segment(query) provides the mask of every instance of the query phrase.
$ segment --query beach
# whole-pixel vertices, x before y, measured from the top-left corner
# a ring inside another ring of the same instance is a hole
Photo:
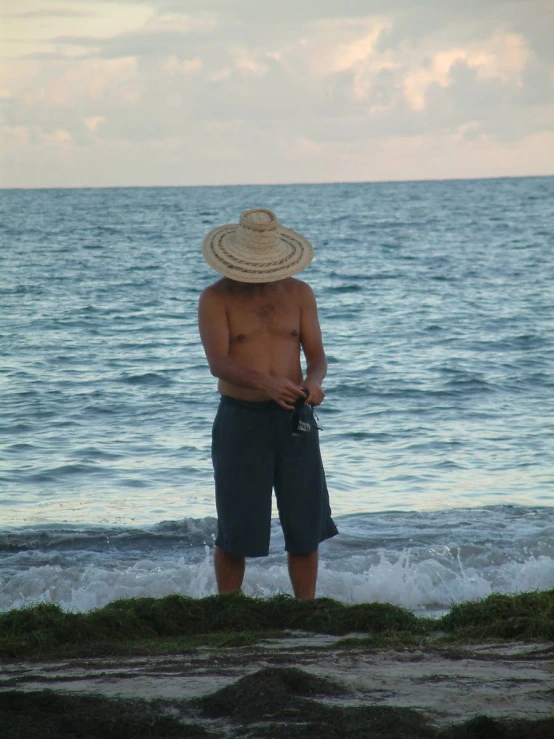
[[[25,722],[54,726],[52,736],[66,737],[62,716],[81,717],[92,736],[121,732],[130,711],[142,720],[157,724],[156,733],[136,736],[276,737],[287,736],[360,737],[546,737],[554,726],[554,592],[509,597],[496,595],[478,604],[466,604],[438,621],[419,619],[399,608],[377,604],[351,608],[326,599],[300,603],[288,598],[258,601],[239,596],[217,596],[199,601],[171,598],[141,602],[122,601],[98,613],[76,617],[48,607],[3,615],[0,621],[0,715],[17,736]],[[100,729],[91,708],[101,707],[111,724]],[[295,621],[301,628],[279,630],[275,625]],[[51,736],[35,727],[33,736]]]
[[[279,706],[264,710],[258,705],[256,691],[266,690],[272,698],[279,697],[275,684],[291,676],[300,683],[303,677],[314,676],[331,681],[335,690],[327,697],[323,685],[312,698],[311,720],[319,703],[355,714],[353,709],[378,707],[390,710],[390,721],[395,722],[394,709],[411,709],[428,724],[439,730],[464,723],[483,715],[497,721],[550,719],[553,727],[554,651],[552,643],[470,644],[455,649],[423,645],[370,650],[352,647],[334,648],[334,639],[297,633],[277,642],[265,642],[256,647],[235,647],[197,650],[170,656],[94,658],[3,665],[1,672],[2,688],[30,693],[47,689],[61,696],[93,695],[99,698],[159,701],[165,703],[158,711],[160,716],[178,712],[184,725],[193,723],[206,729],[206,736],[239,736],[235,729],[267,723],[278,723],[291,729],[287,714],[289,692]],[[205,717],[189,703],[207,698],[226,688],[235,688],[239,702],[219,711],[217,728],[208,712]],[[400,734],[389,728],[387,737],[410,736],[405,730]],[[365,736],[371,736],[371,719],[368,713]],[[332,736],[354,736],[336,729]],[[296,737],[305,734],[294,727]],[[250,736],[272,736],[267,732]],[[303,720],[300,708],[296,720]],[[337,685],[343,689],[336,696]],[[327,719],[322,709],[322,723]],[[417,717],[411,715],[412,727]]]

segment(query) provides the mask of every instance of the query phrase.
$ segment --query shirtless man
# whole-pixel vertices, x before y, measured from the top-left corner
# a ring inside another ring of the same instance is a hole
[[[314,252],[310,243],[299,234],[281,226],[272,211],[261,209],[243,212],[239,223],[213,229],[204,240],[203,251],[208,264],[225,276],[204,290],[199,300],[199,330],[211,373],[217,378],[221,401],[213,427],[212,444],[218,523],[214,562],[219,593],[240,590],[243,581],[246,556],[268,556],[272,491],[274,487],[283,531],[292,586],[296,598],[314,598],[320,542],[338,533],[331,516],[313,409],[325,398],[321,387],[327,367],[313,291],[307,284],[291,277],[310,263]],[[306,375],[301,370],[301,347],[306,358]]]

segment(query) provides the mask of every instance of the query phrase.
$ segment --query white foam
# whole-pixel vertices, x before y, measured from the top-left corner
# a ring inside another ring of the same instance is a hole
[[[378,559],[357,555],[339,560],[321,558],[317,595],[332,598],[347,603],[388,602],[420,613],[446,611],[455,603],[484,598],[493,592],[514,593],[532,590],[544,590],[554,587],[554,560],[547,556],[531,557],[522,562],[508,562],[481,570],[463,565],[459,558],[449,563],[430,558],[415,562],[408,549],[399,555],[380,551]],[[81,612],[101,607],[117,599],[149,596],[161,597],[174,593],[200,598],[216,593],[212,548],[206,546],[204,559],[199,563],[190,563],[183,558],[172,560],[142,559],[129,566],[116,569],[92,564],[68,566],[48,565],[30,567],[4,579],[0,592],[0,610],[7,610],[41,602],[57,602],[66,610]],[[275,555],[266,560],[249,560],[243,590],[248,595],[267,597],[279,593],[291,593],[285,557]]]

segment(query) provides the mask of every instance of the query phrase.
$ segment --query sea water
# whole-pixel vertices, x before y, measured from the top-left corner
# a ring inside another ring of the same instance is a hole
[[[271,207],[283,224],[302,232],[314,245],[316,258],[302,275],[314,288],[329,362],[325,402],[318,410],[322,450],[334,516],[341,534],[322,545],[318,594],[347,602],[388,601],[422,612],[437,612],[489,593],[554,588],[554,177],[491,180],[271,186],[0,191],[0,610],[50,600],[77,611],[98,607],[116,598],[177,592],[200,597],[215,592],[212,560],[215,529],[210,439],[218,397],[197,333],[197,303],[200,291],[217,277],[201,258],[201,239],[214,225],[236,222],[242,209]],[[244,591],[261,595],[290,591],[280,529],[274,520],[270,557],[248,562]]]

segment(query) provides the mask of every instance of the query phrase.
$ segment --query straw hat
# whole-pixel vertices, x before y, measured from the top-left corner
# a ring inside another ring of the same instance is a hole
[[[209,265],[216,271],[233,280],[246,283],[259,283],[272,282],[286,278],[303,270],[313,259],[313,248],[310,242],[298,233],[281,225],[273,212],[266,209],[254,209],[245,211],[241,214],[239,224],[228,224],[215,228],[208,233],[203,242],[203,255]]]

